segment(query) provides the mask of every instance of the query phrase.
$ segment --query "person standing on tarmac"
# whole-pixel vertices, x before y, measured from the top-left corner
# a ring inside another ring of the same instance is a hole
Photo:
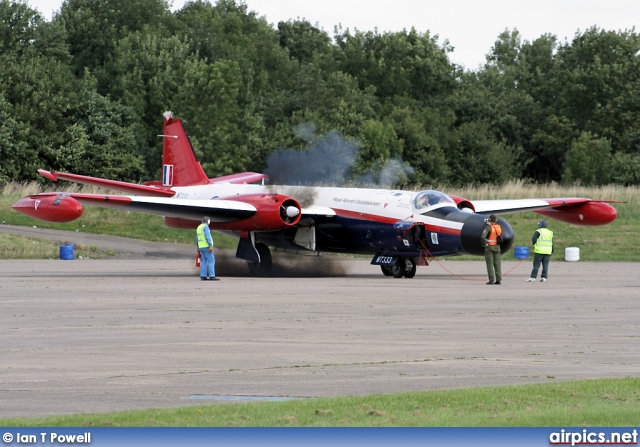
[[[209,217],[205,216],[202,220],[202,223],[197,227],[196,242],[201,258],[200,276],[202,280],[212,280],[216,281],[220,279],[215,276],[215,258],[213,252],[213,243],[209,227],[210,221]]]
[[[489,281],[485,284],[489,285],[494,284],[500,285],[502,280],[501,267],[501,250],[500,243],[502,230],[501,226],[497,222],[497,218],[495,214],[491,214],[487,222],[487,225],[483,231],[481,238],[481,242],[484,249],[484,253]]]
[[[542,265],[541,282],[545,282],[548,277],[548,266],[551,254],[553,253],[553,232],[547,228],[547,224],[545,220],[539,221],[539,229],[535,231],[532,237],[532,242],[534,246],[534,251],[533,268],[530,277],[525,281],[530,282],[536,281],[536,278],[541,263]]]

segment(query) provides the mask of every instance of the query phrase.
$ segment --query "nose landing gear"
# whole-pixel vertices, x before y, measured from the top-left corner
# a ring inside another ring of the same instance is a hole
[[[408,278],[412,278],[416,275],[417,265],[415,258],[409,257],[399,257],[393,265],[381,265],[382,273],[386,276],[392,276],[395,278],[399,278],[403,277]]]

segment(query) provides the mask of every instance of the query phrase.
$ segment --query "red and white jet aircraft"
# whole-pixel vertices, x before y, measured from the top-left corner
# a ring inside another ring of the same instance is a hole
[[[387,276],[412,278],[415,274],[417,265],[427,265],[430,257],[466,254],[483,255],[480,239],[489,213],[500,214],[524,211],[534,211],[548,217],[577,225],[605,225],[617,218],[617,210],[607,203],[584,198],[525,199],[509,200],[483,200],[473,201],[431,190],[417,192],[400,190],[330,187],[283,186],[265,184],[267,175],[249,172],[209,179],[197,161],[181,120],[166,112],[164,116],[163,179],[159,182],[148,182],[142,185],[66,173],[39,170],[40,174],[53,181],[63,180],[105,188],[129,194],[42,193],[23,198],[13,205],[13,209],[40,220],[52,222],[70,222],[81,216],[84,204],[163,216],[166,226],[185,229],[195,229],[205,215],[210,217],[212,230],[232,235],[239,240],[236,256],[248,261],[250,274],[266,275],[271,267],[271,254],[269,246],[286,249],[373,255],[372,264],[381,266],[382,272]],[[499,219],[502,229],[501,252],[505,253],[513,243],[513,230],[505,220]]]

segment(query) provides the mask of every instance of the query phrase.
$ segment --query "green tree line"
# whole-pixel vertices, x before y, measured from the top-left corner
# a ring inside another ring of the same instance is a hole
[[[593,27],[562,43],[554,35],[543,35],[532,41],[523,40],[516,29],[503,31],[487,53],[485,64],[472,72],[450,62],[451,45],[426,31],[381,32],[335,29],[332,36],[303,19],[271,24],[240,1],[189,1],[173,13],[167,0],[65,0],[49,22],[23,0],[0,0],[0,184],[36,180],[38,169],[49,169],[135,182],[159,178],[162,144],[160,134],[163,111],[170,110],[184,119],[197,156],[210,177],[248,170],[264,172],[275,154],[285,151],[303,151],[330,143],[335,154],[356,148],[346,172],[348,179],[411,185],[502,183],[513,179],[598,185],[610,183],[640,185],[640,39],[635,30],[609,31]]]

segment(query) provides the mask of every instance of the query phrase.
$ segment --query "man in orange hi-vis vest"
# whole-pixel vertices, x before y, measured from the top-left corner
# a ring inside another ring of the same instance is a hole
[[[500,285],[502,280],[501,267],[501,249],[500,245],[502,229],[499,223],[497,223],[497,218],[495,214],[491,214],[488,220],[486,228],[483,231],[481,238],[481,243],[484,248],[484,253],[489,281],[485,284],[489,285],[494,284]]]

